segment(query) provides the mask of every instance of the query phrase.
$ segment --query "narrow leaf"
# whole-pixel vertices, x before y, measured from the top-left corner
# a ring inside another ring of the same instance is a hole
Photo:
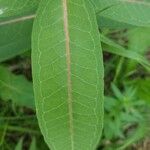
[[[7,131],[7,124],[8,126],[7,122],[4,126],[4,128],[0,129],[0,147],[4,144],[5,138]],[[2,122],[1,120],[1,127],[3,123]]]
[[[103,117],[103,68],[102,51],[100,45],[100,41],[94,9],[89,1],[77,0],[57,0],[53,1],[47,0],[43,0],[40,4],[36,20],[33,29],[32,47],[33,45],[32,58],[33,76],[35,95],[37,111],[37,115],[41,129],[47,143],[52,150],[82,150],[94,150],[98,143],[102,131]]]
[[[36,145],[36,140],[34,136],[32,139],[32,140],[29,150],[37,150]]]
[[[17,144],[15,148],[15,150],[22,150],[23,146],[23,138],[20,138],[20,139]]]
[[[140,54],[135,51],[130,50],[126,49],[118,44],[114,42],[105,36],[103,35],[101,35],[101,41],[106,44],[110,46],[112,48],[104,49],[104,50],[108,52],[122,56],[127,58],[132,59],[138,62],[139,63],[148,70],[150,70],[150,64],[147,59]]]
[[[142,55],[143,56],[147,57],[149,60],[148,55],[148,53],[150,45],[150,28],[135,28],[128,30],[127,34],[128,40],[128,49],[136,52]],[[127,72],[132,72],[137,67],[137,63],[132,61],[132,60],[128,62],[127,68]]]

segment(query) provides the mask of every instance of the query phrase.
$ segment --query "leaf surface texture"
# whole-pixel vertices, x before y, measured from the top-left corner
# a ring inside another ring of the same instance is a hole
[[[95,149],[101,135],[103,118],[103,68],[102,51],[100,45],[100,40],[94,9],[90,2],[82,0],[43,0],[40,5],[33,29],[32,46],[33,49],[32,54],[32,58],[33,76],[35,95],[36,100],[37,114],[41,129],[46,141],[51,149],[62,150],[62,149],[67,150],[91,150]]]

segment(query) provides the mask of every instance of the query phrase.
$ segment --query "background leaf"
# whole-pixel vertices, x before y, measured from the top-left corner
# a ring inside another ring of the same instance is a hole
[[[97,18],[100,26],[102,25],[104,27],[106,22],[106,27],[114,27],[118,28],[121,24],[121,27],[125,27],[140,26],[145,26],[150,27],[150,18],[149,14],[150,10],[150,2],[148,1],[140,1],[136,0],[132,1],[128,0],[92,0],[92,1],[95,5],[96,10],[97,14]]]
[[[32,13],[35,13],[36,8],[37,9],[39,1],[37,0],[31,0],[33,1],[25,0],[14,0],[16,1],[8,0],[1,0],[0,3],[0,18],[1,20],[0,25],[2,22],[2,20],[5,21],[9,19],[15,19],[15,17],[19,17],[17,16],[21,17],[25,15],[28,15]]]
[[[0,96],[5,100],[13,100],[13,103],[17,103],[15,104],[25,106],[32,108],[34,108],[34,98],[33,94],[32,83],[31,83],[28,81],[22,76],[18,76],[13,74],[5,68],[1,66],[0,67]]]
[[[23,146],[23,138],[20,138],[20,139],[17,144],[15,148],[15,150],[22,150]]]
[[[128,42],[129,40],[128,45],[128,49],[133,51],[137,52],[148,59],[149,61],[150,59],[149,55],[150,43],[150,28],[133,28],[135,29],[131,29],[127,32]],[[130,72],[128,71],[132,72],[137,67],[137,63],[134,62],[130,60],[128,63],[126,72]]]
[[[105,51],[115,54],[128,58],[129,58],[136,61],[142,65],[148,70],[150,70],[150,64],[148,60],[141,55],[135,51],[126,49],[113,41],[106,37],[107,36],[101,35],[101,41],[106,44],[110,46],[110,48],[104,48]]]
[[[4,37],[0,39],[0,62],[11,58],[26,51],[31,49],[31,34],[33,22],[34,21],[30,20],[28,21],[22,22],[15,24],[11,24],[3,26],[0,26],[0,37]]]
[[[30,149],[28,150],[37,150],[36,145],[36,140],[34,136],[32,139],[32,141],[30,147]]]
[[[132,50],[137,52],[143,55],[144,53],[145,55],[146,51],[147,53],[150,47],[150,28],[136,28],[128,30],[127,35],[129,41],[128,45],[129,49],[133,49]]]
[[[36,0],[29,1],[27,0],[22,1],[18,0],[14,1],[10,0],[1,0],[0,3],[0,38],[1,36],[0,45],[0,62],[5,60],[31,49],[31,34],[33,22],[33,18],[38,5],[38,1]]]

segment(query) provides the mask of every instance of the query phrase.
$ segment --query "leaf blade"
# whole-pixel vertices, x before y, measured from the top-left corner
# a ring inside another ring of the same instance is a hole
[[[125,0],[107,0],[109,1],[101,0],[102,1],[96,0],[92,0],[93,4],[94,2],[96,13],[97,11],[97,17],[100,27],[102,22],[103,28],[106,24],[107,27],[116,27],[116,28],[120,27],[120,25],[126,27],[135,26],[150,27],[150,17],[149,13],[150,9],[150,3],[147,1],[141,1],[133,0],[135,1]],[[113,24],[112,22],[113,20]],[[118,24],[119,23],[119,26]]]
[[[94,149],[98,142],[102,130],[103,110],[103,75],[102,52],[100,46],[100,41],[96,23],[95,13],[90,3],[85,3],[80,0],[76,2],[64,1],[58,0],[52,3],[46,0],[41,2],[36,21],[34,25],[32,43],[33,43],[32,60],[33,73],[34,89],[36,98],[37,114],[41,129],[46,141],[51,148],[59,150],[60,149],[72,150],[79,149],[86,150]],[[49,10],[54,11],[55,16],[49,13]],[[87,21],[86,28],[83,22]],[[77,16],[80,11],[81,18]],[[81,20],[76,24],[76,19]],[[53,9],[55,5],[58,9]],[[80,19],[85,17],[84,21]],[[93,98],[95,102],[91,102]],[[51,101],[55,99],[55,103]],[[91,61],[89,64],[89,58]],[[42,106],[40,105],[42,100]],[[94,106],[94,109],[90,106]]]
[[[38,5],[38,1],[36,0],[30,1],[26,0],[22,1],[18,0],[14,1],[5,0],[1,0],[0,3],[0,38],[0,62],[4,61],[15,56],[24,52],[31,49],[31,35],[33,20],[34,15]]]
[[[23,146],[23,138],[20,138],[15,148],[15,150],[22,150]]]
[[[18,105],[25,106],[31,108],[35,108],[34,103],[34,99],[33,92],[32,83],[28,82],[23,76],[18,76],[13,74],[4,67],[0,66],[0,96],[1,96],[3,100],[12,100],[13,102],[14,103]]]
[[[130,50],[126,49],[113,41],[106,37],[107,36],[101,35],[101,41],[106,44],[112,47],[109,49],[104,49],[105,51],[115,54],[131,59],[132,59],[138,62],[139,63],[149,71],[150,71],[150,64],[148,60],[140,54],[135,51]]]

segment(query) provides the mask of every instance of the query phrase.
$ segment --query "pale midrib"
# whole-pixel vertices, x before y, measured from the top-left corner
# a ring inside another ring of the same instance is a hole
[[[75,149],[74,148],[74,144],[73,133],[74,132],[73,129],[73,116],[72,101],[72,90],[71,75],[71,59],[70,44],[69,45],[70,41],[69,35],[68,20],[68,15],[67,4],[67,0],[62,0],[63,2],[63,6],[64,22],[64,29],[66,41],[66,55],[67,71],[67,79],[68,95],[68,101],[69,117],[69,126],[70,130],[71,142],[71,150]]]
[[[32,15],[30,15],[17,18],[13,19],[0,22],[0,26],[1,26],[9,24],[16,23],[28,20],[35,18],[36,15],[34,14]]]

